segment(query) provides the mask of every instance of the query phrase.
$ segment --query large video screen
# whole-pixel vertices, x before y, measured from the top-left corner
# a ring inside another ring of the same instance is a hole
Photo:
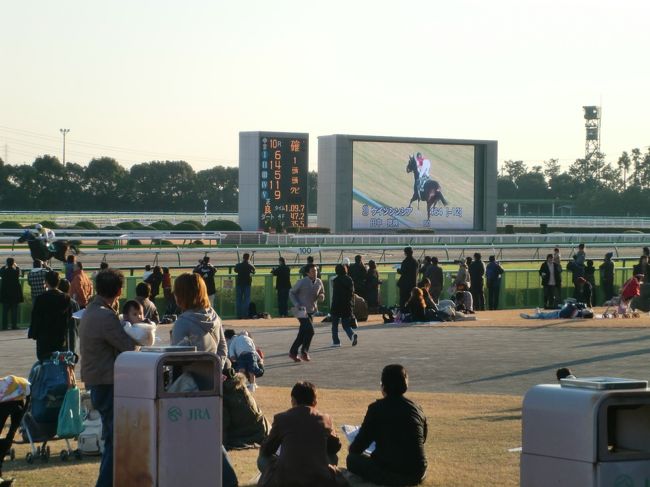
[[[470,230],[474,228],[474,177],[475,147],[471,145],[458,145],[365,141],[353,141],[353,183],[352,226],[353,230],[370,229],[374,230],[417,229],[427,229]]]

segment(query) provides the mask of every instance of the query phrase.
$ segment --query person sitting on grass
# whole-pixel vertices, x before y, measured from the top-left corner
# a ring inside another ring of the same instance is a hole
[[[224,373],[225,379],[223,383],[223,444],[226,449],[235,449],[255,447],[263,442],[270,430],[270,425],[252,395],[246,387],[246,379],[244,375],[236,372],[233,368],[225,368]]]
[[[336,454],[341,449],[341,442],[334,432],[333,424],[329,415],[320,413],[317,409],[317,395],[315,385],[309,382],[297,382],[291,390],[291,409],[275,415],[270,434],[261,446],[257,464],[261,474],[257,487],[341,487],[349,485],[337,467],[338,460]]]
[[[619,306],[618,312],[622,314],[628,312],[628,308],[631,303],[632,299],[640,295],[640,285],[644,278],[644,274],[638,273],[631,278],[625,282],[621,290]]]
[[[423,292],[420,288],[416,287],[412,289],[410,297],[404,306],[405,315],[407,318],[403,321],[410,322],[423,322],[427,320],[426,315],[426,303],[424,297]]]
[[[426,418],[420,406],[403,396],[408,388],[408,376],[404,367],[398,363],[385,366],[381,375],[381,387],[383,398],[369,405],[366,415],[356,437],[350,445],[347,460],[347,467],[350,472],[361,477],[366,481],[382,485],[395,486],[412,485],[421,483],[427,471],[427,461],[424,450],[428,430]],[[374,442],[376,446],[370,455],[363,452]]]

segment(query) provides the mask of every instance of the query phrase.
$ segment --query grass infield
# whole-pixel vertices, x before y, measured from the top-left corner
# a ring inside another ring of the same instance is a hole
[[[507,487],[519,485],[519,454],[508,452],[509,448],[520,446],[521,398],[517,396],[445,394],[408,392],[407,396],[421,405],[428,419],[429,435],[426,446],[429,469],[423,486],[467,487],[475,485]],[[26,464],[27,445],[16,445],[17,460],[4,463],[5,478],[16,477],[15,486],[52,487],[82,487],[94,485],[98,471],[99,457],[85,457],[82,461],[73,460],[63,463],[57,456],[64,445],[63,441],[51,442],[52,457],[48,463],[37,461],[33,465]],[[356,391],[319,389],[318,409],[331,415],[343,444],[339,457],[340,465],[344,467],[348,443],[340,430],[342,424],[360,424],[368,404],[381,397],[379,391]],[[262,386],[256,393],[256,398],[269,419],[289,407],[290,388],[266,387]],[[242,486],[255,486],[257,450],[231,451],[231,458]],[[354,483],[355,486],[371,486],[366,483]]]

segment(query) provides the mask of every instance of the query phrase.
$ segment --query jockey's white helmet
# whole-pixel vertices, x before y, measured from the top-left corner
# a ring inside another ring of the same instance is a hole
[[[35,227],[35,229],[39,230],[42,229],[42,225],[40,224],[36,224]]]

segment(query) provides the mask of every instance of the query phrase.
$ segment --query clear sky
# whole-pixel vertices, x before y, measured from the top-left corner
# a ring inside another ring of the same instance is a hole
[[[603,105],[602,149],[614,163],[622,151],[650,146],[650,62],[650,1],[578,0],[539,2],[523,0],[386,1],[382,0],[331,0],[324,2],[290,0],[206,1],[130,0],[3,1],[0,34],[0,157],[12,164],[32,161],[40,153],[61,154],[60,128],[69,128],[66,160],[85,164],[94,156],[110,155],[126,166],[155,159],[185,159],[197,170],[218,164],[237,165],[239,131],[261,130],[310,132],[311,140],[310,168],[317,169],[317,136],[336,133],[370,135],[494,139],[499,141],[499,160],[520,159],[532,164],[558,157],[565,166],[584,155],[583,105]]]

